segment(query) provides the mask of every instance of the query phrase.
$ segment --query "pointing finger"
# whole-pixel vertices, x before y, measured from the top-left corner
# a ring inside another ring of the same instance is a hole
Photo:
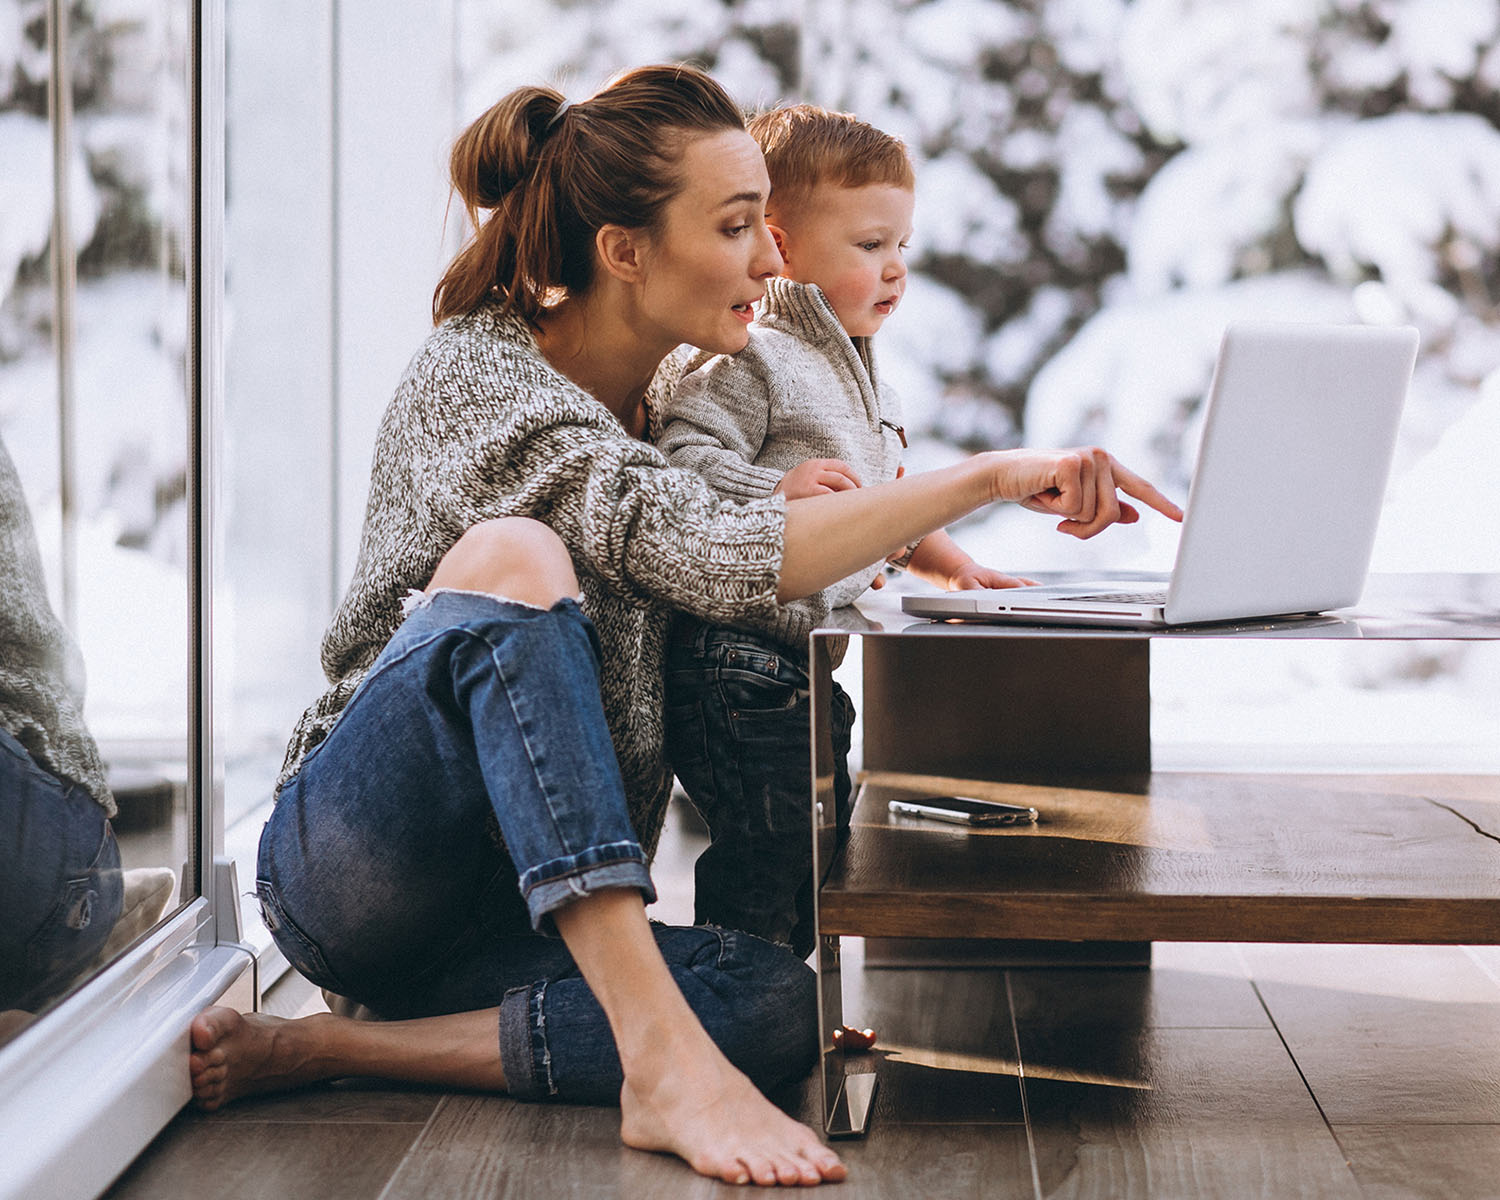
[[[1153,509],[1172,520],[1179,522],[1183,520],[1183,511],[1177,504],[1169,499],[1151,483],[1116,461],[1112,464],[1118,487],[1128,495],[1144,503]]]

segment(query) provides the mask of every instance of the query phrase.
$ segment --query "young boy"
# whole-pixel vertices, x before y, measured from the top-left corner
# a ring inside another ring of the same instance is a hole
[[[907,272],[903,259],[914,212],[914,173],[902,142],[848,115],[799,104],[762,114],[748,126],[764,153],[772,186],[765,216],[785,262],[779,277],[770,279],[745,351],[695,361],[661,415],[661,448],[674,464],[700,472],[725,499],[746,500],[779,492],[791,499],[895,479],[906,437],[896,399],[878,380],[870,340],[902,300]],[[779,622],[761,629],[725,628],[682,617],[674,630],[667,663],[667,748],[679,781],[709,826],[711,845],[698,860],[695,920],[748,931],[807,954],[813,946],[809,770],[808,632],[833,608],[854,601],[881,572],[879,562],[812,597],[784,608]],[[980,566],[941,531],[925,538],[895,562],[947,589],[1015,586],[1023,581]],[[847,826],[850,786],[846,762],[854,710],[837,684],[831,701],[840,832]]]

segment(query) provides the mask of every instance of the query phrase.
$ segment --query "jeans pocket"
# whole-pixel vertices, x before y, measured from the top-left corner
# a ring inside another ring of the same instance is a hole
[[[342,994],[346,990],[328,966],[319,946],[300,929],[287,915],[274,886],[266,878],[257,878],[256,888],[263,920],[277,946],[296,970],[318,986]]]
[[[733,719],[763,715],[777,718],[794,710],[808,698],[808,681],[805,671],[781,654],[740,644],[723,647],[717,666],[717,681],[722,703]]]
[[[88,866],[64,879],[57,902],[27,944],[26,978],[42,988],[56,988],[91,961],[104,945],[121,912],[122,890],[119,855],[110,825],[106,821],[98,849]]]

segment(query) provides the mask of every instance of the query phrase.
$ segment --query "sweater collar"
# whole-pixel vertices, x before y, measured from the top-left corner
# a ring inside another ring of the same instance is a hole
[[[781,276],[767,278],[765,296],[759,306],[756,323],[769,327],[784,329],[806,340],[820,342],[832,337],[846,336],[831,305],[822,290],[816,284],[803,284]]]
[[[767,280],[765,297],[757,313],[756,324],[766,328],[783,330],[811,344],[818,345],[830,343],[841,344],[843,352],[851,362],[858,363],[873,386],[875,374],[872,340],[869,336],[849,337],[823,291],[817,285],[800,283],[777,275]]]

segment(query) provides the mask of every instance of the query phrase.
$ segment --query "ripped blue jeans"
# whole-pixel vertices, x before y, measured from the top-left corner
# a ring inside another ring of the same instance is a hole
[[[608,1022],[562,942],[551,934],[554,910],[602,888],[631,888],[655,896],[627,805],[600,699],[598,643],[591,623],[571,598],[545,610],[476,593],[440,590],[415,605],[327,736],[284,787],[261,838],[256,886],[269,929],[290,962],[312,981],[394,1019],[498,1007],[498,1050],[512,1096],[617,1103],[623,1077]],[[748,935],[715,929],[653,926],[658,944],[686,999],[726,1056],[766,1091],[805,1075],[816,1055],[814,974],[786,950]]]

